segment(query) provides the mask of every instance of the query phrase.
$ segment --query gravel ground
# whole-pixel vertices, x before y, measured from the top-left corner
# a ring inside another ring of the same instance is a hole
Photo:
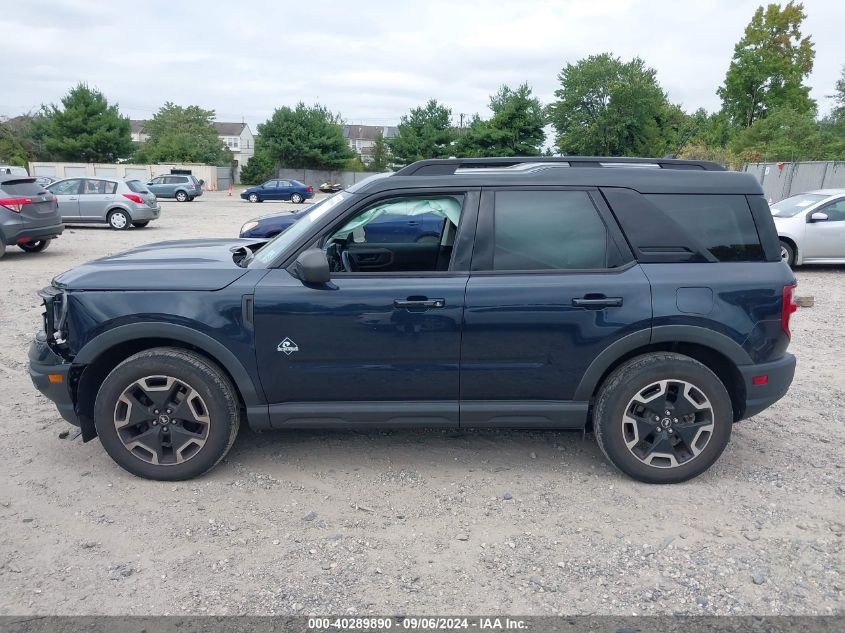
[[[0,469],[0,614],[299,614],[318,613],[721,614],[843,614],[845,590],[845,463],[840,453],[845,437],[845,268],[800,269],[799,295],[815,295],[815,306],[793,316],[793,350],[800,360],[791,392],[773,408],[736,426],[731,444],[715,467],[692,482],[666,487],[639,484],[619,474],[604,461],[592,438],[575,433],[398,431],[242,433],[227,459],[204,478],[179,484],[142,481],[120,470],[96,443],[60,437],[71,428],[33,387],[26,373],[26,350],[41,318],[35,291],[58,273],[84,261],[152,241],[187,237],[235,236],[243,220],[293,206],[283,203],[249,204],[217,192],[187,205],[164,201],[163,218],[146,229],[117,232],[102,228],[72,227],[43,254],[25,254],[13,248],[0,263],[0,410],[6,412],[0,433],[5,450]]]

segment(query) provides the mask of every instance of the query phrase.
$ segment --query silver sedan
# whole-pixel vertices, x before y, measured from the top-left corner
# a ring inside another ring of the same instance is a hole
[[[780,240],[781,256],[790,266],[808,264],[828,264],[845,263],[845,189],[823,189],[792,196],[772,205],[771,209]]]
[[[107,223],[112,228],[118,230],[127,229],[131,226],[144,227],[151,221],[159,218],[161,209],[155,195],[149,191],[146,185],[140,181],[98,177],[79,177],[60,180],[45,187],[56,196],[62,221],[67,224],[82,223]]]

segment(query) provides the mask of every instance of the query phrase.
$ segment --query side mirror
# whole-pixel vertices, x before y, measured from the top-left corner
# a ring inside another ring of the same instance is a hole
[[[323,284],[330,281],[331,275],[329,264],[325,252],[321,249],[314,249],[304,250],[297,258],[293,266],[293,274],[304,283],[313,284]]]
[[[810,219],[811,222],[827,221],[829,218],[828,214],[821,212],[815,212],[811,214]]]

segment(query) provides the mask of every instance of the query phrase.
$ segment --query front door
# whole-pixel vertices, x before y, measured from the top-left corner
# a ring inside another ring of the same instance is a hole
[[[277,199],[282,200],[289,200],[294,190],[293,184],[287,180],[277,180],[278,185],[277,194]]]
[[[81,221],[92,221],[105,220],[106,212],[110,207],[115,198],[116,186],[115,182],[97,179],[84,179],[79,196],[79,216]]]
[[[806,225],[804,244],[804,257],[812,259],[845,259],[845,199],[840,199],[815,210],[828,216],[828,220],[812,221]]]
[[[468,277],[467,265],[452,265],[467,259],[455,248],[458,223],[463,231],[473,230],[478,197],[464,192],[433,195],[415,195],[363,203],[331,227],[316,242],[326,250],[333,271],[331,282],[317,287],[305,285],[284,269],[271,270],[256,287],[254,314],[257,360],[274,427],[325,424],[414,424],[458,426],[460,340],[465,291]],[[384,214],[415,214],[427,208],[436,209],[443,227],[440,242],[425,244],[382,242],[366,242],[366,224]]]
[[[592,360],[611,343],[632,332],[650,329],[651,313],[650,284],[639,266],[627,261],[618,228],[598,195],[586,190],[539,188],[519,190],[487,190],[483,193],[471,276],[468,282],[461,355],[461,426],[583,427],[587,417],[587,398],[577,392],[579,383]]]
[[[79,221],[80,214],[79,203],[79,191],[82,183],[82,179],[67,179],[55,183],[49,186],[48,190],[55,195],[57,200],[59,213],[63,222],[71,223],[75,221]]]
[[[147,185],[147,186],[150,191],[158,196],[165,196],[167,193],[167,188],[164,184],[165,180],[165,176],[160,176],[151,180]]]

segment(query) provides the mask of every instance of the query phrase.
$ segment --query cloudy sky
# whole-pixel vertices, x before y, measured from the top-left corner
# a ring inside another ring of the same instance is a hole
[[[728,66],[735,45],[759,2],[743,0],[469,0],[293,2],[241,0],[237,2],[162,0],[8,0],[0,14],[2,77],[0,115],[12,116],[58,100],[75,83],[83,81],[102,90],[130,118],[149,118],[165,100],[216,109],[218,120],[247,121],[253,129],[279,106],[320,101],[352,123],[395,124],[403,113],[433,96],[448,105],[455,114],[487,113],[488,96],[502,83],[515,85],[527,80],[544,103],[552,100],[561,67],[589,55],[609,50],[626,59],[638,55],[657,70],[658,78],[671,100],[690,110],[719,108],[715,92]],[[803,0],[808,16],[803,31],[812,35],[816,51],[815,68],[808,81],[823,113],[830,109],[829,95],[845,61],[845,2],[841,0]]]

